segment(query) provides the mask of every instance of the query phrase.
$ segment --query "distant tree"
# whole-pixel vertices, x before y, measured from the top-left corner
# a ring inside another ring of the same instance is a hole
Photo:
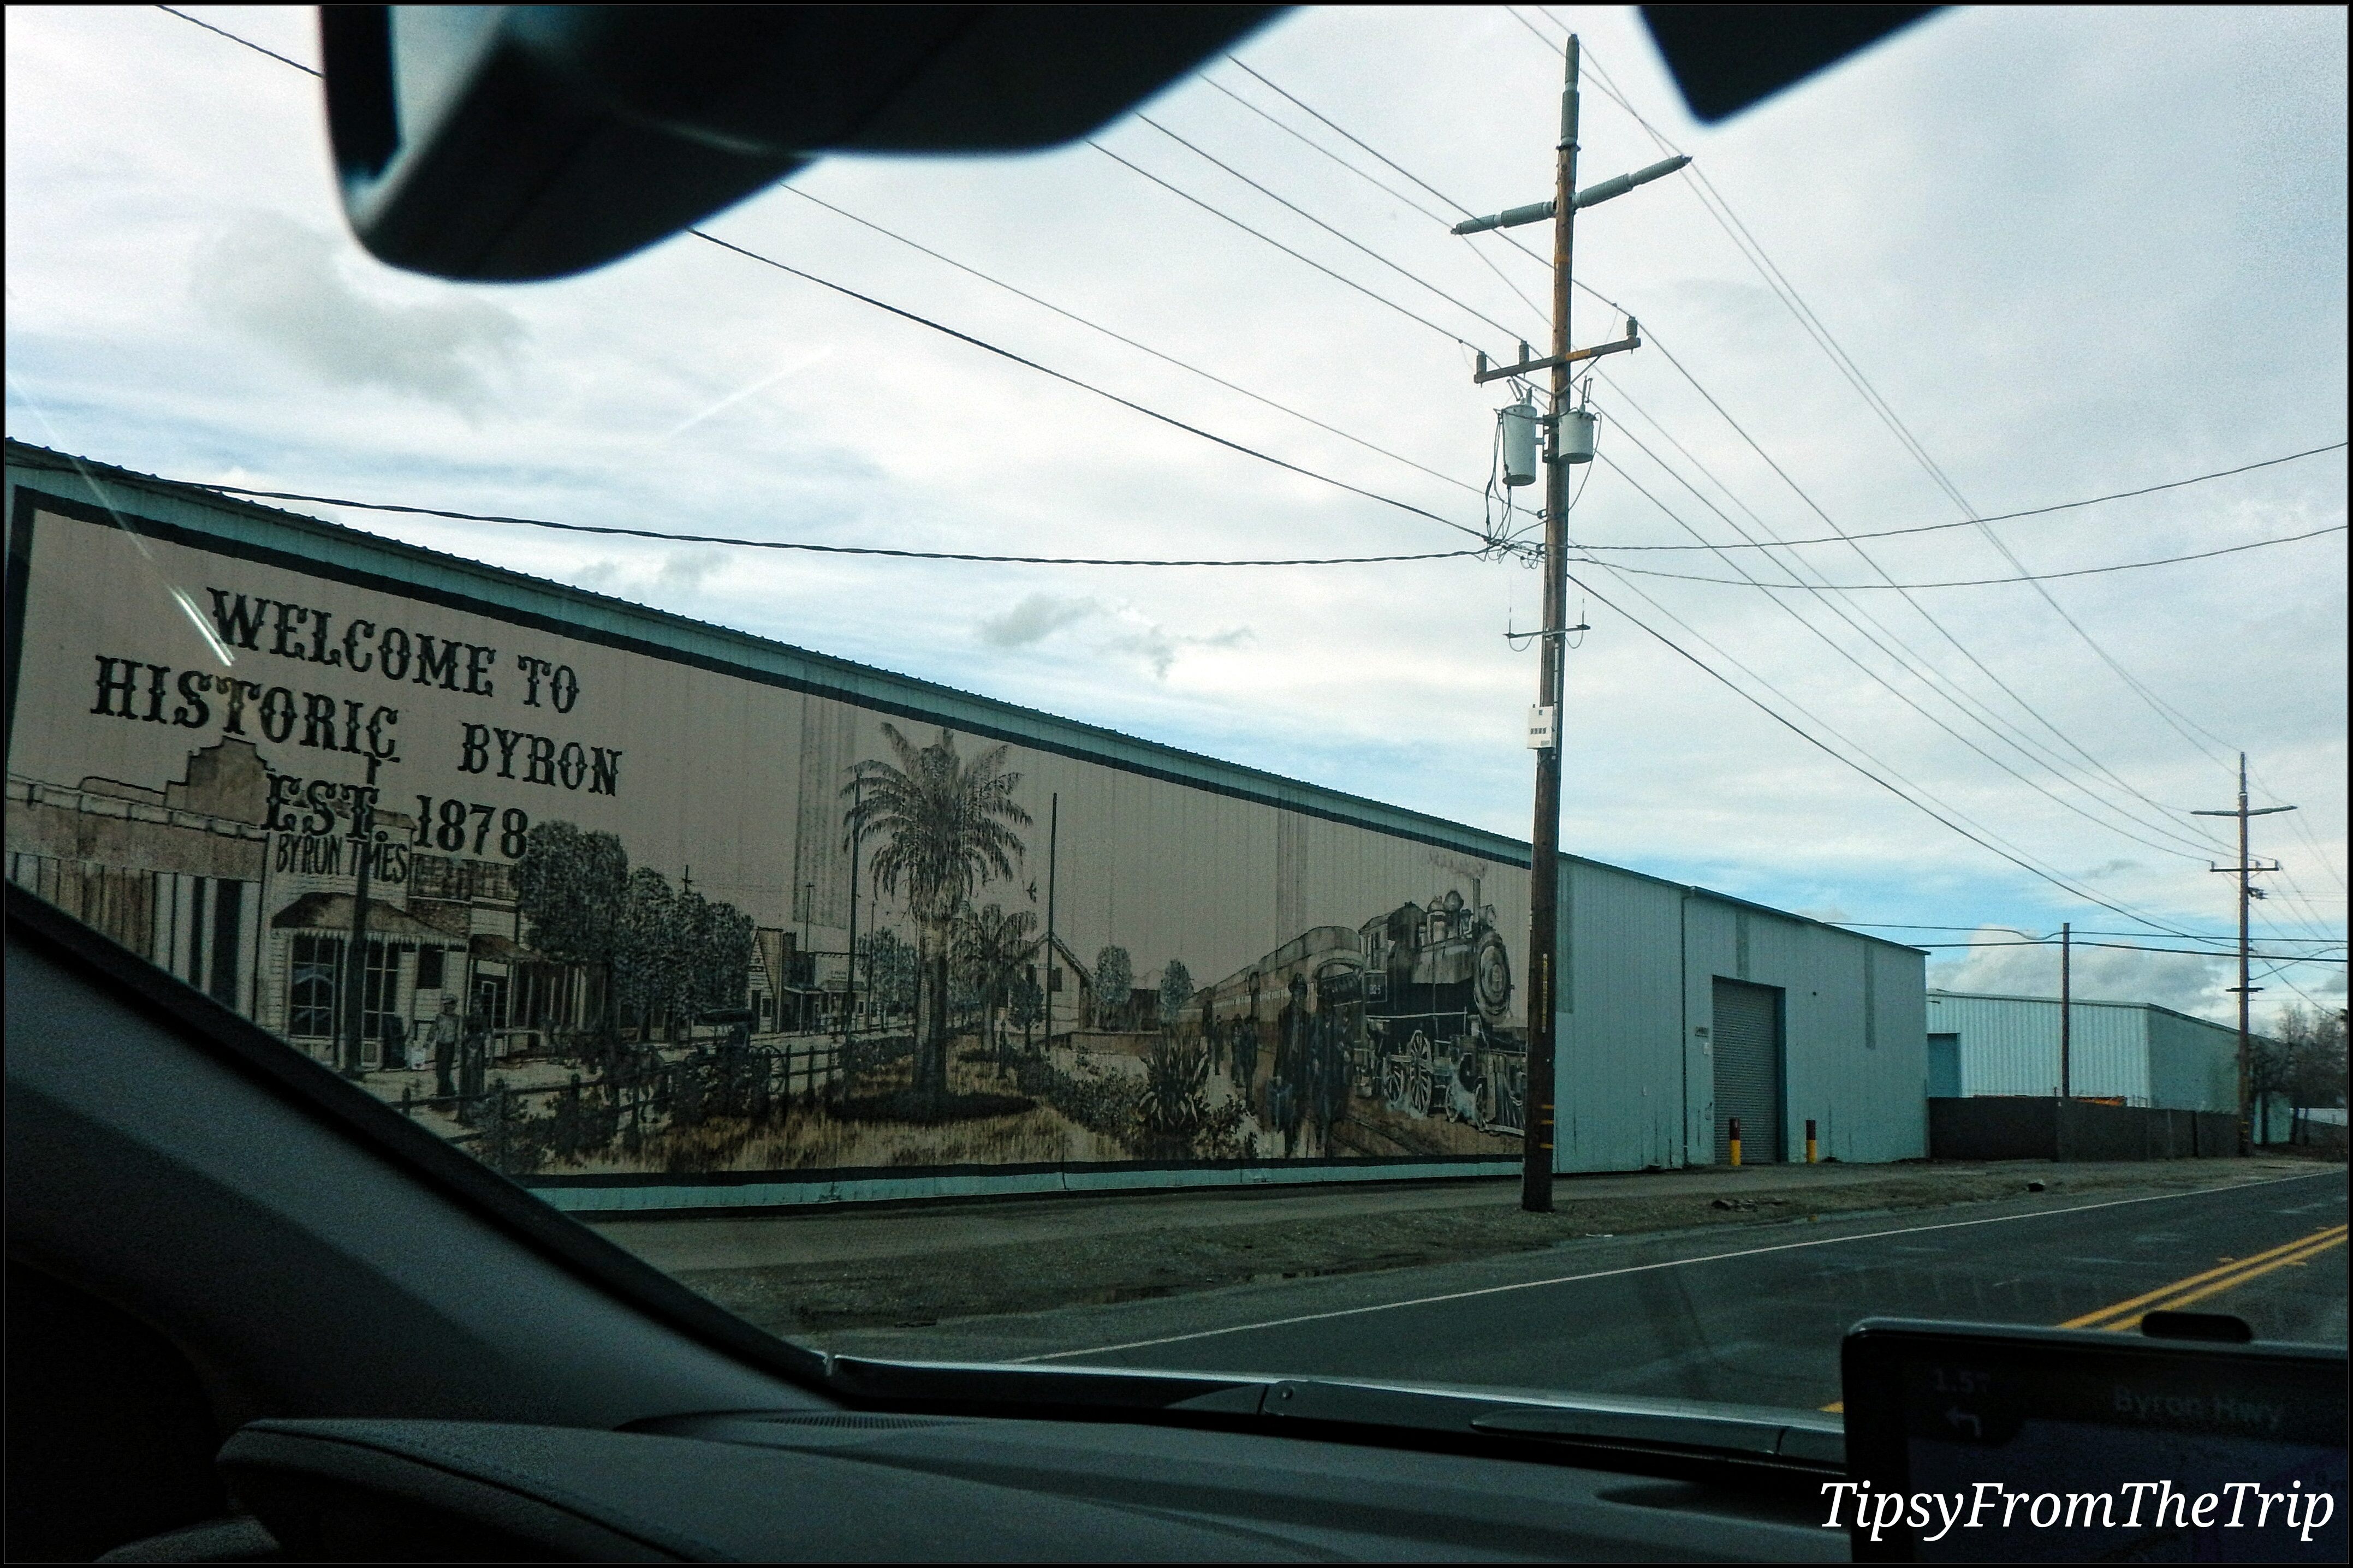
[[[860,761],[841,793],[852,802],[845,816],[847,848],[875,838],[881,841],[869,863],[874,884],[883,893],[906,889],[907,907],[917,921],[919,973],[913,1091],[916,1099],[935,1108],[945,1094],[952,922],[975,889],[996,878],[1010,878],[1025,846],[1012,829],[1031,820],[1013,797],[1021,774],[1000,770],[1010,748],[999,744],[965,762],[957,752],[954,732],[943,728],[936,742],[919,749],[887,721],[881,728],[896,762]]]
[[[1172,958],[1164,965],[1159,991],[1160,1021],[1164,1028],[1173,1029],[1194,994],[1194,984],[1187,969],[1181,960]]]
[[[526,940],[531,949],[557,963],[583,966],[601,973],[605,1003],[601,1016],[593,1022],[599,1042],[609,1055],[618,1039],[614,968],[619,929],[625,914],[630,875],[627,855],[617,836],[601,831],[584,831],[570,822],[543,821],[530,828],[523,854],[512,871],[517,905],[526,926]]]
[[[1132,961],[1125,948],[1109,944],[1099,951],[1095,964],[1094,981],[1098,1027],[1115,1029],[1124,1026],[1134,981]]]
[[[2338,1107],[2347,1104],[2348,1073],[2348,1037],[2347,1013],[2291,1005],[2279,1014],[2274,1032],[2284,1055],[2279,1087],[2297,1108]]]

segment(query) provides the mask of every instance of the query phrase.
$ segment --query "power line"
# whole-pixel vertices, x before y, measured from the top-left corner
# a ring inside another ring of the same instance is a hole
[[[1980,518],[1878,531],[1761,542],[1622,544],[1585,544],[1578,547],[1590,552],[1678,552],[1752,549],[1772,550],[1787,547],[1850,543],[1854,541],[1913,535],[1969,527],[1978,522],[2000,521],[2049,514],[2177,489],[2286,463],[2318,454],[2344,449],[2349,443],[2338,441],[2291,454],[2142,488]]]
[[[1984,921],[1967,925],[1825,920],[1821,923],[1838,926],[1878,930],[1961,931],[2000,930],[2021,936],[2027,934],[2016,928],[1998,926]],[[2181,933],[2182,939],[2225,944],[2235,953],[2238,939],[2234,934],[2211,936],[2200,933]],[[2343,938],[2306,938],[2284,937],[2279,940],[2343,946]],[[2135,936],[2142,933],[2078,930],[2073,933],[2077,936]],[[2055,936],[2043,940],[2060,940]]]
[[[1502,332],[1512,335],[1515,331],[1430,283],[1409,269],[1382,255],[1209,153],[1193,142],[1141,112],[1135,118],[1198,156],[1375,260]]]
[[[290,66],[314,78],[322,78],[322,73],[318,69],[275,52],[259,44],[221,28],[167,5],[157,5],[155,8],[281,63]]]
[[[2066,810],[2105,830],[2117,833],[2146,847],[2195,860],[2203,857],[2152,841],[2132,831],[2094,816],[2077,805],[2056,795],[2036,780],[2030,778],[1959,731],[1897,687],[1883,675],[1865,663],[1820,627],[1799,614],[1791,606],[1778,597],[1770,601],[1864,676],[1947,735],[1999,770]],[[1962,717],[1985,728],[1992,738],[2015,749],[2031,763],[2042,762],[2016,740],[1960,702],[1953,696],[1930,683],[1927,689],[1953,704]],[[1699,537],[1697,531],[1613,460],[1603,458],[1606,463],[1640,494],[1694,537]],[[1921,679],[1919,674],[1847,616],[1839,605],[1824,599],[1823,603],[1832,613],[1846,620],[1849,626],[1883,653],[1894,659],[1899,667]],[[1672,478],[1676,479],[1737,531],[1738,526],[1672,469],[1669,468],[1628,431],[1629,438]],[[2117,811],[2116,807],[2054,769],[2053,773],[2063,783],[2070,784],[2111,811]],[[1614,563],[1593,562],[1622,574],[1630,570]],[[1727,559],[1726,563],[1746,575],[1746,570],[1736,563]],[[2176,837],[2178,843],[2190,844],[2194,841]],[[1750,578],[1751,583],[1759,587],[1767,585]]]
[[[1790,283],[1702,170],[1686,186],[1798,320],[1922,468],[1966,517],[1975,518],[1976,510]],[[2189,731],[2195,729],[2220,746],[2228,744],[2164,700],[2120,664],[2039,582],[2034,591],[2093,652],[2161,719],[2211,760],[2221,763]],[[1593,68],[1606,93],[1631,116],[1663,151],[1679,151],[1618,91],[1598,62]],[[1972,523],[2016,573],[2028,571],[2004,541],[1984,522]],[[1546,10],[1546,19],[1562,25]]]
[[[1475,494],[1479,487],[1372,442],[1168,353],[1134,339],[942,253],[860,216],[818,198],[795,185],[782,188],[822,208],[1106,337],[1390,459]]]
[[[2083,793],[2087,798],[2201,855],[2211,849],[2205,841],[2186,837],[2168,820],[2153,824],[2105,797],[2073,777],[2041,744],[2009,722],[1989,704],[1959,684],[1946,678],[1861,604],[1853,603],[1845,596],[1817,593],[1816,597],[1822,606],[1903,670],[1953,707],[1964,717],[1982,729],[1996,741],[2013,749],[2031,764],[2048,768],[2058,781]],[[1647,447],[1630,429],[1625,432],[1636,447],[1746,540],[1754,538],[1737,522]],[[1868,676],[1936,723],[1933,717],[1905,698],[1874,671],[1868,668],[1812,622],[1799,614],[1776,595],[1773,602]],[[1658,426],[1662,437],[1738,505],[1768,535],[1778,539],[1769,526],[1733,493],[1727,486],[1662,426]],[[1609,386],[1636,413],[1657,426],[1659,422],[1612,381]],[[1650,500],[1696,540],[1703,536],[1645,490],[1645,499]],[[1791,563],[1774,556],[1774,564],[1800,584],[1806,581]],[[1717,558],[1749,581],[1757,581],[1733,559],[1720,553]],[[2005,766],[2004,771],[2056,801],[2057,797]],[[1937,724],[1982,756],[1988,755],[1945,725]],[[2126,834],[2138,843],[2164,849],[2134,834]],[[1612,460],[1609,466],[1623,476],[1625,470]],[[2181,853],[2178,850],[2165,850],[2168,853]]]
[[[1456,559],[1488,554],[1484,549],[1331,558],[1161,559],[1054,557],[908,550],[684,533],[617,526],[578,524],[542,519],[369,501],[301,492],[289,492],[195,480],[173,479],[164,482],[239,496],[344,507],[365,510],[532,527],[586,534],[628,536],[672,542],[689,542],[822,553],[971,563],[1092,566],[1184,567],[1302,566],[1345,565]]]
[[[1617,568],[1627,573],[1693,582],[1758,588],[1772,592],[1811,592],[1909,591],[2030,583],[2123,572],[2205,559],[2275,545],[2304,541],[2347,530],[2348,524],[2336,524],[2302,533],[2266,539],[2192,553],[2057,572],[1996,578],[1909,583],[1847,584],[1761,583],[1750,578],[1732,579],[1623,565]],[[1600,564],[1599,561],[1588,557],[1587,563]]]
[[[2025,713],[2069,751],[2084,760],[2093,771],[2125,791],[2160,811],[2165,810],[2163,806],[2107,766],[2026,700],[1962,642],[1925,606],[1921,605],[1907,592],[1904,595],[1905,605],[1920,616],[1972,666]],[[1844,535],[1846,531],[1783,469],[1680,361],[1652,332],[1651,341],[1669,363],[1740,437],[1746,445],[1819,516],[1837,533]],[[1858,544],[1852,546],[1856,553],[1892,586],[1894,581],[1875,560]],[[1922,657],[1902,643],[1899,637],[1898,643],[1911,658],[1919,662],[1924,668],[1934,670]],[[2212,847],[2212,840],[2207,839],[2208,847]],[[1617,391],[1615,381],[1608,383]],[[1937,679],[1949,679],[1936,672]],[[1861,611],[1870,619],[1869,611]],[[1956,690],[1960,689],[1957,683],[1953,683]],[[2038,586],[2038,593],[2048,593]],[[1888,630],[1887,635],[1893,637],[1894,634]],[[1873,618],[1873,626],[1881,625]]]
[[[1126,160],[1100,142],[1091,140],[1087,144],[1136,174],[1355,290],[1465,348],[1477,348],[1460,335],[1296,250],[1208,202]]]
[[[2218,961],[2235,957],[2235,953],[2228,953],[2110,942],[2077,940],[2069,944],[2080,948],[2131,951],[2178,956],[2188,956]],[[2040,938],[2013,941],[1907,942],[1904,945],[1926,949],[1978,949],[2020,947],[2057,947],[2063,945],[2058,938]],[[2251,957],[2286,963],[2341,963],[2343,959],[2326,955],[2285,955],[2252,952]]]
[[[1150,418],[1278,468],[1429,520],[1481,540],[1482,549],[1495,549],[1496,542],[1472,529],[1419,507],[1340,480],[1196,426],[954,328],[725,240],[698,227],[686,231],[711,244],[929,329],[1103,398]]]
[[[2071,751],[2083,757],[2093,768],[2095,772],[2105,776],[2129,794],[2142,800],[2152,807],[2162,810],[2162,806],[2101,763],[2084,748],[2067,736],[2029,704],[1988,668],[1956,638],[1922,606],[1915,604],[1911,606],[1930,622],[1941,635],[1959,651],[1990,680],[2015,702],[2027,711],[2036,721],[2048,731]],[[1269,79],[1260,72],[1231,56],[1227,56],[1229,61],[1297,108],[1393,170],[1402,176],[1447,205],[1465,213],[1470,210],[1406,168],[1395,160],[1388,157],[1331,119]],[[1847,542],[1856,550],[1875,571],[1880,571],[1883,577],[1887,577],[1890,582],[1894,581],[1859,546],[1852,546],[1852,542],[1838,525],[1812,503],[1810,497],[1805,496],[1804,491],[1788,479],[1784,472],[1783,477],[1809,505],[1813,507],[1818,515],[1823,515],[1823,520],[1831,524],[1834,531],[1841,535],[1841,542]],[[1670,353],[1669,358],[1678,371],[1717,408],[1718,412],[1724,415],[1728,423],[1734,423],[1736,429],[1739,429],[1736,421],[1732,421],[1728,414],[1724,414],[1724,410],[1697,381],[1685,367]],[[1581,280],[1573,279],[1576,285],[1589,296],[1623,313],[1623,308]],[[1549,263],[1545,262],[1543,258],[1521,247],[1508,235],[1499,235],[1505,240],[1530,258],[1549,268]],[[1750,446],[1757,450],[1760,457],[1766,456],[1751,438],[1747,437],[1745,430],[1741,430],[1742,437],[1748,441]],[[1963,511],[1973,513],[1975,509],[1964,505]],[[2048,597],[2047,591],[2038,586],[2037,591]],[[2022,564],[2013,562],[2021,572],[2024,571]],[[1911,658],[1916,660],[1920,657],[1915,654],[1910,654]],[[1932,689],[1936,683],[1934,679],[1928,679]],[[1655,331],[1651,335],[1652,341],[1657,342]],[[1894,637],[1893,632],[1885,632],[1887,636]],[[1519,18],[1526,26],[1525,18]],[[1666,352],[1662,343],[1661,352]],[[1770,463],[1771,459],[1767,457],[1766,460]],[[1904,663],[1903,659],[1899,658],[1898,663]],[[1868,619],[1868,612],[1863,612]],[[1915,669],[1915,674],[1921,673]],[[1911,653],[1907,647],[1906,652]],[[2063,772],[2060,776],[2064,776]]]
[[[1431,221],[1445,224],[1450,220],[1428,209],[1340,156],[1203,72],[1198,79],[1274,126],[1389,195],[1394,199]]]
[[[1568,579],[1598,601],[1760,710],[1782,727],[1937,822],[2038,879],[2052,884],[2075,898],[2141,922],[2164,935],[2181,935],[2162,923],[2075,887],[2063,879],[2000,847],[1925,804],[1888,780],[1844,756],[1656,630],[1633,616],[1573,574]]]

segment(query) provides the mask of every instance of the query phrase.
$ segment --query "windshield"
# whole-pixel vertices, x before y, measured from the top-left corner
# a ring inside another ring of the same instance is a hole
[[[1630,10],[1326,10],[1287,16],[1085,142],[1024,159],[825,159],[687,234],[591,274],[533,287],[455,285],[388,270],[353,242],[336,203],[307,10],[16,7],[9,37],[7,876],[753,1323],[823,1351],[915,1359],[1183,1368],[1837,1411],[1840,1336],[1873,1314],[2135,1331],[2157,1309],[2235,1314],[2262,1337],[2345,1343],[2345,15],[2341,9],[1977,11],[1942,16],[1742,118],[1694,121]],[[1579,47],[1574,284],[1554,319],[1565,220],[1450,231],[1553,195],[1569,32]]]

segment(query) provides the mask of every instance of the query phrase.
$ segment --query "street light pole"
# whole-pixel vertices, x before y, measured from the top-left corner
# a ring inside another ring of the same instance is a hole
[[[1467,235],[1552,219],[1555,234],[1551,353],[1532,360],[1524,342],[1517,363],[1493,367],[1480,353],[1474,384],[1550,371],[1550,405],[1545,450],[1546,484],[1539,687],[1527,744],[1537,752],[1531,868],[1526,1089],[1523,1106],[1523,1209],[1539,1213],[1551,1211],[1556,1127],[1559,840],[1566,635],[1566,523],[1570,465],[1591,460],[1590,415],[1577,413],[1578,438],[1567,440],[1572,364],[1641,346],[1637,325],[1630,317],[1626,339],[1578,351],[1570,347],[1574,214],[1683,168],[1691,159],[1678,155],[1580,192],[1577,188],[1580,41],[1573,33],[1567,40],[1554,199],[1456,224],[1452,233]]]
[[[2192,811],[2192,815],[2236,817],[2239,828],[2239,853],[2236,866],[2210,868],[2211,871],[2238,877],[2239,953],[2238,984],[2232,988],[2238,997],[2237,1090],[2240,1155],[2252,1153],[2251,1056],[2251,996],[2257,988],[2252,985],[2250,924],[2251,900],[2264,896],[2251,884],[2253,874],[2279,870],[2279,863],[2259,864],[2251,859],[2249,820],[2253,816],[2295,810],[2292,805],[2251,809],[2248,803],[2246,757],[2241,752],[2236,809]]]

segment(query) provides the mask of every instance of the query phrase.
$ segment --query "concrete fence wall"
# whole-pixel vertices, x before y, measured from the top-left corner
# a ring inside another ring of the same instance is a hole
[[[2232,1156],[2238,1152],[2237,1120],[2230,1113],[2136,1108],[2031,1097],[1932,1098],[1928,1102],[1931,1158],[1973,1160],[2129,1161]]]

